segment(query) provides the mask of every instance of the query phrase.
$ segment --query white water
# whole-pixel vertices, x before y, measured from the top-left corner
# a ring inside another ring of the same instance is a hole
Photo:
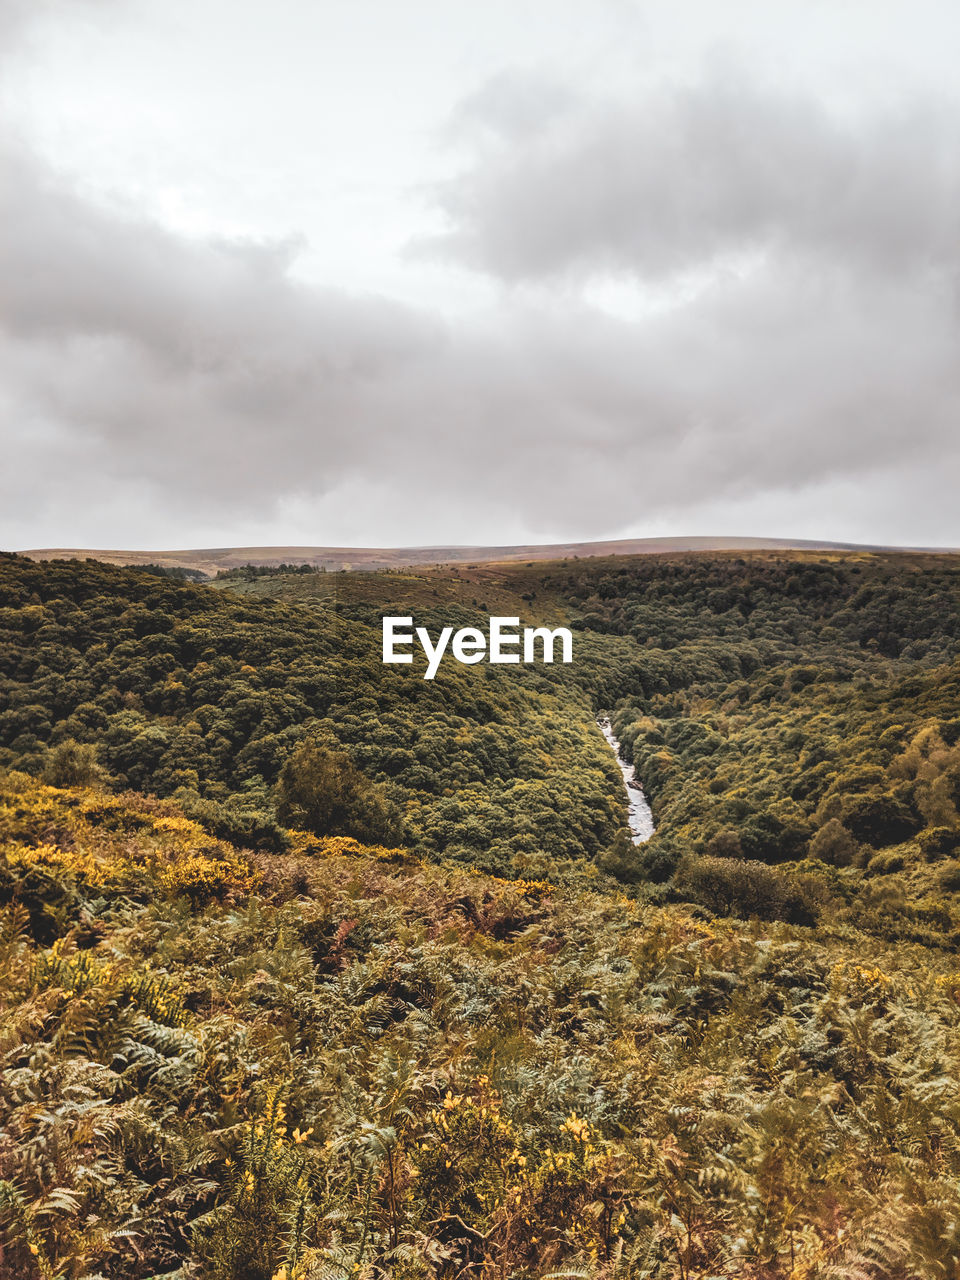
[[[606,740],[615,754],[622,773],[629,804],[628,822],[634,844],[644,843],[656,832],[651,810],[640,784],[636,779],[634,766],[625,763],[620,754],[620,745],[613,733],[611,723],[608,717],[602,717],[597,721]]]

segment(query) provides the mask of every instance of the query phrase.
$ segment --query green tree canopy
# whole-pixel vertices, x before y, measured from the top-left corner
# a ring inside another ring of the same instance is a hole
[[[277,785],[277,811],[279,820],[286,825],[314,832],[319,835],[346,835],[362,841],[388,844],[400,841],[402,834],[399,814],[380,788],[358,769],[347,754],[323,747],[315,739],[307,738],[298,745],[284,764]]]

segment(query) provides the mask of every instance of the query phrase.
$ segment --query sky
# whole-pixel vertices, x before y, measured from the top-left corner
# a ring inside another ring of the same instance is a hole
[[[704,535],[791,537],[919,546],[960,546],[960,134],[960,7],[951,0],[162,0],[0,0],[0,546],[156,549],[244,545],[484,545],[625,537]]]

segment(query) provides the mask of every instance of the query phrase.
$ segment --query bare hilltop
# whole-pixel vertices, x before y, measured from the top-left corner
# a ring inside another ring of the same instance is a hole
[[[628,555],[659,554],[685,552],[789,550],[808,551],[900,551],[955,552],[957,548],[910,548],[797,539],[701,536],[493,546],[429,546],[390,548],[319,546],[251,546],[169,550],[139,550],[67,548],[35,548],[20,552],[33,560],[90,559],[122,565],[153,564],[202,572],[208,575],[249,564],[269,567],[284,564],[307,564],[329,570],[378,570],[429,565],[519,562]]]

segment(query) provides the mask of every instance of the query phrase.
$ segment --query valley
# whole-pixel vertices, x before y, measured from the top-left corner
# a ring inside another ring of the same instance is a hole
[[[202,583],[90,559],[0,558],[0,950],[7,980],[0,1001],[0,1274],[192,1280],[585,1275],[592,1277],[933,1280],[960,1269],[960,1052],[960,560],[946,553],[742,548],[324,571],[258,566]],[[573,634],[572,663],[438,663],[433,680],[416,645],[408,665],[382,663],[383,616],[412,617],[429,630],[485,628],[494,614]],[[644,789],[652,830],[637,826],[611,738]]]

